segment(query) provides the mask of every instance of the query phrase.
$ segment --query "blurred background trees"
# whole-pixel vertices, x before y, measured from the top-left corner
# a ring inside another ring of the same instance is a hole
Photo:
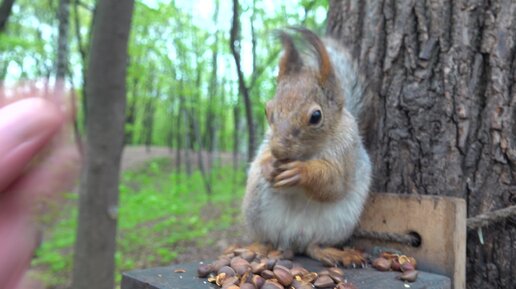
[[[114,213],[119,219],[115,258],[117,272],[137,268],[208,258],[229,242],[242,240],[238,217],[245,178],[245,166],[259,144],[266,129],[263,103],[274,95],[277,64],[281,45],[272,38],[272,30],[290,25],[303,25],[322,35],[326,32],[348,45],[366,74],[372,88],[378,93],[375,129],[366,137],[375,167],[374,191],[448,195],[467,199],[469,217],[515,203],[515,88],[514,84],[516,19],[514,1],[440,1],[437,6],[433,1],[344,1],[202,0],[136,0],[128,46],[127,72],[125,77],[126,101],[123,141],[125,146],[120,187],[120,205]],[[82,136],[96,117],[87,104],[93,98],[89,63],[93,31],[98,15],[97,0],[0,0],[0,81],[11,83],[25,79],[64,77],[77,96],[77,130]],[[468,275],[470,288],[513,288],[516,269],[514,262],[515,221],[509,220],[484,229],[485,243],[481,245],[477,232],[468,232]],[[77,193],[69,193],[63,209],[40,220],[44,229],[43,241],[32,264],[33,273],[49,288],[69,287],[77,221]]]
[[[136,1],[132,31],[129,46],[129,61],[127,79],[127,95],[128,101],[126,117],[125,143],[129,145],[156,145],[182,149],[189,148],[193,151],[205,150],[210,152],[210,161],[218,151],[234,151],[245,157],[238,162],[247,160],[250,138],[254,147],[258,144],[265,128],[265,119],[263,115],[263,101],[273,96],[275,84],[274,74],[280,47],[272,36],[272,30],[288,25],[307,23],[312,29],[323,31],[325,24],[327,1],[252,1],[162,1]],[[5,0],[0,7],[0,28],[4,30],[0,37],[0,80],[11,82],[21,79],[32,79],[64,76],[68,84],[74,87],[80,100],[78,126],[83,133],[88,112],[84,104],[87,97],[87,67],[92,24],[95,18],[95,0],[47,0],[41,1]],[[240,55],[238,61],[234,61],[233,46],[236,53]],[[12,4],[11,13],[3,12],[8,10]],[[233,36],[234,45],[229,45]],[[236,30],[230,34],[233,25]],[[178,125],[179,118],[183,123]]]
[[[94,44],[95,34],[109,32],[96,26],[105,24],[106,6],[100,5],[119,1],[71,0],[0,0],[0,82],[11,83],[24,80],[64,78],[66,83],[75,93],[77,104],[76,129],[83,139],[88,156],[80,188],[80,203],[77,191],[67,194],[65,200],[41,220],[42,241],[33,262],[31,273],[49,288],[68,288],[71,284],[72,268],[75,268],[73,286],[79,289],[89,285],[89,275],[96,274],[100,282],[93,287],[109,287],[112,271],[111,254],[115,254],[116,282],[120,277],[119,272],[139,267],[163,265],[173,261],[197,259],[214,253],[202,249],[208,246],[222,246],[231,239],[236,241],[243,232],[238,220],[240,198],[243,192],[246,164],[261,141],[266,128],[263,103],[274,95],[276,69],[281,47],[273,36],[273,30],[290,25],[303,24],[321,34],[325,29],[328,1],[280,1],[240,0],[231,1],[135,0],[128,44],[128,56],[125,77],[124,153],[120,187],[120,206],[115,205],[119,195],[112,186],[118,170],[112,161],[118,158],[116,150],[103,153],[101,147],[117,147],[115,102],[121,103],[119,94],[123,85],[103,76],[117,61],[106,50],[113,38]],[[103,181],[99,182],[99,168],[94,165],[101,160],[110,164]],[[226,232],[219,237],[201,238],[218,232]],[[114,253],[114,230],[118,231]],[[110,90],[105,90],[108,83],[115,86]]]

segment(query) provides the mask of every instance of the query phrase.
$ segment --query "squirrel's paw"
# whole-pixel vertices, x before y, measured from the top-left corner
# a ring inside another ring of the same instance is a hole
[[[294,161],[292,162],[286,163],[279,166],[280,173],[274,177],[273,185],[277,188],[282,187],[294,186],[299,184],[302,178],[302,173],[303,171],[302,166],[302,162],[298,161]]]
[[[262,175],[264,176],[267,181],[272,182],[273,182],[274,178],[277,174],[277,173],[274,163],[275,165],[275,159],[271,157],[268,157],[262,161],[260,166]]]
[[[341,264],[345,267],[364,267],[366,263],[365,255],[361,251],[354,249],[349,248],[339,249],[332,247],[321,247],[315,244],[311,244],[307,250],[307,254],[312,258],[318,260],[326,266],[332,267]]]

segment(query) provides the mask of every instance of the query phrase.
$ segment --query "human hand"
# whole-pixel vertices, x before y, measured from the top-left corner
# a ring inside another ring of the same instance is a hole
[[[45,83],[28,83],[9,88],[0,86],[0,288],[11,289],[19,288],[20,282],[29,264],[34,250],[37,216],[43,212],[41,205],[51,199],[55,199],[57,192],[61,192],[71,187],[77,176],[80,161],[78,150],[74,143],[71,125],[74,117],[72,100],[62,84],[51,86]]]

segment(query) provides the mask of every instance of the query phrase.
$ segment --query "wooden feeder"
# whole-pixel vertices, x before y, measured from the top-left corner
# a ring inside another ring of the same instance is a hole
[[[346,278],[358,288],[363,289],[381,288],[444,289],[465,289],[466,231],[466,204],[464,200],[450,197],[414,195],[386,194],[375,194],[370,199],[362,216],[358,230],[358,237],[353,241],[353,245],[358,248],[370,249],[376,246],[398,249],[405,254],[416,258],[419,274],[415,283],[405,283],[398,279],[399,272],[381,272],[371,268],[359,269],[344,269]],[[197,269],[198,263],[188,263],[156,268],[131,271],[123,274],[121,289],[187,289],[218,288],[215,284],[208,283],[205,279],[197,277]],[[409,235],[418,239],[417,244],[402,244],[388,241],[372,240],[364,232],[390,233],[399,236]],[[319,271],[323,269],[320,263],[305,257],[296,257],[295,261],[300,262],[304,267],[314,271]]]

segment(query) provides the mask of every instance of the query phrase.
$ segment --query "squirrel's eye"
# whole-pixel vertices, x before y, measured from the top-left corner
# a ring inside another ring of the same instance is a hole
[[[309,123],[314,125],[319,123],[321,121],[322,115],[321,111],[319,110],[315,110],[312,114],[310,118]]]

